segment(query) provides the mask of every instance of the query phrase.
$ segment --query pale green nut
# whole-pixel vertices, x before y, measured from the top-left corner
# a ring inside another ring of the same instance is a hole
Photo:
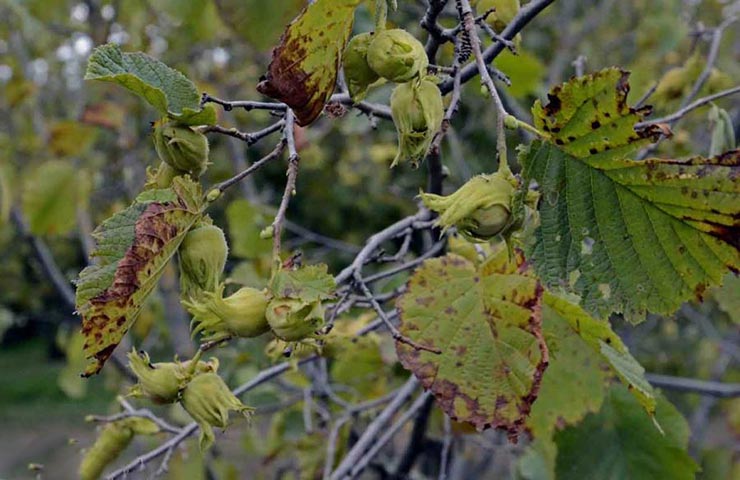
[[[353,102],[359,102],[365,98],[369,86],[380,78],[380,77],[370,66],[367,60],[367,52],[370,44],[374,38],[374,34],[369,32],[357,35],[350,40],[345,51],[343,59],[343,65],[345,77],[351,98]]]
[[[243,404],[229,389],[223,380],[216,373],[203,373],[193,378],[182,393],[181,404],[188,413],[198,424],[200,428],[200,450],[205,452],[213,443],[215,438],[212,427],[227,428],[230,410],[241,413],[248,418],[253,409]]]
[[[394,82],[400,83],[407,82],[415,78],[425,76],[428,65],[428,59],[423,45],[413,36],[404,30],[400,29],[391,29],[377,32],[367,49],[367,64],[380,76]]]
[[[105,467],[115,460],[128,445],[136,434],[151,435],[159,432],[159,428],[152,420],[136,417],[131,417],[109,423],[105,426],[92,446],[86,451],[78,470],[80,480],[97,480]]]
[[[444,116],[444,109],[441,92],[435,84],[428,80],[421,80],[417,82],[411,82],[398,85],[392,93],[390,103],[392,116],[398,135],[398,150],[391,167],[405,160],[410,161],[413,168],[417,168],[420,162],[425,156],[436,134],[441,127]]]
[[[513,176],[501,173],[495,173],[488,175],[478,175],[467,182],[451,195],[445,196],[421,193],[421,198],[426,207],[439,214],[436,224],[446,229],[452,226],[456,226],[459,232],[468,238],[475,241],[486,241],[499,234],[503,234],[512,222],[512,202],[516,188],[516,181]]]
[[[212,292],[216,290],[228,256],[228,246],[224,233],[219,227],[212,225],[204,225],[190,230],[184,238],[178,251],[179,257],[181,294],[183,298],[197,298],[205,292]]]
[[[258,336],[269,331],[270,327],[266,318],[266,311],[269,299],[266,291],[247,287],[243,287],[228,297],[223,297],[225,285],[221,284],[214,292],[206,292],[199,298],[182,302],[193,317],[191,326],[193,335],[203,333],[204,341],[216,341],[231,337],[240,337],[249,338]]]
[[[301,340],[314,337],[316,332],[324,325],[324,309],[320,301],[308,302],[298,299],[284,298],[282,299],[274,299],[269,303],[266,314],[269,325],[276,337],[288,342]]]
[[[149,355],[145,352],[137,352],[133,350],[128,354],[129,362],[129,367],[138,379],[138,383],[132,387],[130,393],[134,396],[143,396],[159,404],[173,403],[177,400],[181,390],[185,387],[194,373],[213,371],[217,370],[218,364],[216,358],[209,362],[199,362],[193,370],[189,362],[166,362],[151,364]]]
[[[159,122],[155,125],[153,136],[156,151],[160,159],[179,172],[187,173],[196,178],[204,173],[208,165],[209,149],[208,140],[204,134],[188,126],[178,124],[174,122]]]

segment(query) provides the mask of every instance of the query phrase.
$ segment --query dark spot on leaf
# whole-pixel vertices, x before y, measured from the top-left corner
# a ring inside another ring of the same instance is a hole
[[[598,120],[594,120],[591,124],[591,128],[594,129],[598,129],[601,125],[599,121]]]

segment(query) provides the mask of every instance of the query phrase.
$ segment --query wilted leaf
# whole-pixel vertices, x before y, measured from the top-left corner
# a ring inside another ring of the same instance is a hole
[[[306,302],[312,302],[332,298],[336,287],[334,277],[327,273],[328,267],[324,264],[304,266],[296,270],[282,269],[276,273],[270,284],[270,290],[276,297],[301,299]]]
[[[76,210],[79,205],[86,201],[89,186],[86,180],[86,173],[78,169],[70,162],[54,160],[43,163],[24,179],[22,197],[23,211],[28,221],[31,232],[37,235],[61,235],[69,232],[76,226]]]
[[[656,412],[656,416],[665,433],[661,433],[650,421],[637,401],[621,386],[615,384],[609,392],[599,413],[588,416],[580,425],[556,434],[556,441],[558,448],[556,472],[558,480],[607,479],[623,479],[638,480],[669,479],[673,480],[694,479],[697,466],[686,451],[689,431],[687,423],[668,401],[660,396]]]
[[[123,53],[117,45],[107,44],[96,48],[89,59],[85,79],[107,81],[119,84],[143,98],[163,115],[167,115],[183,124],[192,125],[214,124],[216,120],[216,113],[212,105],[200,106],[200,96],[194,84],[180,72],[141,52]]]
[[[288,26],[279,44],[273,51],[273,56],[265,79],[257,86],[258,92],[284,102],[294,110],[298,125],[305,126],[314,121],[320,114],[335,88],[337,73],[341,63],[341,58],[351,32],[354,18],[354,11],[361,0],[318,0],[306,7],[296,19]]]
[[[412,371],[427,389],[431,390],[441,408],[454,420],[470,423],[480,430],[489,427],[499,427],[507,430],[512,438],[516,438],[537,396],[548,361],[548,352],[541,331],[541,309],[542,289],[519,254],[515,262],[509,263],[505,249],[478,267],[462,257],[452,254],[427,261],[412,275],[407,292],[398,301],[401,319],[400,329],[403,334],[419,344],[440,349],[440,354],[417,350],[403,343],[396,342],[397,353],[404,367]]]
[[[113,216],[100,225],[94,233],[98,246],[93,254],[99,262],[82,270],[77,285],[77,308],[82,317],[82,331],[86,338],[84,346],[86,357],[93,360],[84,372],[85,377],[98,372],[136,319],[144,302],[156,285],[165,265],[174,254],[188,230],[201,216],[201,188],[186,177],[176,177],[171,188],[162,190],[150,190],[142,193],[128,209]]]
[[[551,90],[547,106],[536,103],[533,109],[536,126],[550,135],[549,141],[535,141],[522,156],[526,177],[538,181],[542,195],[539,207],[541,224],[536,233],[536,244],[531,258],[546,285],[569,288],[579,294],[586,309],[601,316],[620,310],[633,322],[641,321],[646,310],[670,315],[684,300],[701,296],[708,285],[719,284],[728,268],[740,269],[740,224],[737,219],[740,214],[740,150],[709,159],[697,157],[685,161],[653,159],[638,162],[625,158],[637,149],[648,144],[661,129],[654,125],[636,129],[634,125],[647,112],[626,106],[627,74],[617,69],[607,69],[592,75],[575,79]]]

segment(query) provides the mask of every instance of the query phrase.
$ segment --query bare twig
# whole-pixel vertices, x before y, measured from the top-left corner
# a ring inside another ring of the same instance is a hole
[[[353,278],[355,271],[360,271],[368,258],[386,241],[394,237],[400,232],[402,232],[411,227],[418,221],[427,221],[430,217],[430,211],[423,209],[413,215],[404,218],[371,236],[367,241],[365,245],[357,255],[351,265],[342,270],[335,278],[336,283],[339,285]]]
[[[685,106],[672,114],[660,118],[642,122],[635,124],[635,128],[639,128],[654,124],[663,123],[672,123],[678,120],[690,112],[700,107],[723,97],[729,96],[740,93],[740,86],[736,86],[699,99]]]
[[[452,448],[452,427],[450,417],[444,414],[443,423],[443,434],[444,432],[442,451],[440,457],[440,463],[438,480],[446,480],[450,461],[450,455]]]
[[[294,195],[300,157],[299,156],[296,149],[294,132],[295,118],[293,112],[289,109],[286,113],[284,136],[287,143],[289,154],[286,185],[277,213],[272,223],[273,235],[273,259],[279,258],[281,249],[281,237],[283,225],[290,199]]]
[[[218,133],[233,137],[243,141],[249,146],[250,146],[269,135],[282,129],[285,123],[284,120],[280,120],[258,131],[250,133],[242,132],[235,128],[227,128],[217,125],[207,126],[199,130],[203,133],[209,133],[211,132]]]
[[[406,344],[417,350],[422,350],[438,354],[441,354],[441,350],[435,347],[431,347],[426,345],[420,344],[405,336],[397,329],[386,315],[385,312],[373,295],[371,291],[361,276],[361,272],[357,271],[355,273],[355,281],[357,285],[364,294],[382,321],[383,321],[390,332],[395,341]]]
[[[496,120],[497,142],[497,149],[500,165],[507,165],[507,152],[504,120],[508,113],[505,109],[487,67],[487,63],[484,59],[473,13],[468,0],[458,0],[460,11],[461,21],[468,35],[477,67],[481,77],[481,81],[487,88],[490,94],[497,112]]]
[[[535,0],[522,7],[516,16],[506,27],[501,33],[501,37],[508,40],[512,40],[522,29],[548,6],[556,0]],[[489,63],[495,59],[506,46],[500,42],[495,42],[483,52],[483,59],[485,63]],[[462,69],[461,76],[461,82],[464,83],[468,81],[478,73],[478,68],[476,64],[469,64]],[[440,89],[443,94],[449,93],[453,87],[453,82],[451,78],[440,84]]]
[[[361,436],[346,455],[337,468],[330,477],[331,480],[336,480],[343,479],[353,468],[370,446],[375,438],[418,387],[419,383],[415,376],[410,376],[404,386],[399,390],[394,398],[388,405],[366,428]]]
[[[400,417],[397,421],[393,423],[373,445],[368,452],[353,465],[348,476],[350,478],[355,478],[364,470],[367,465],[378,453],[406,423],[423,407],[431,396],[431,392],[423,392],[416,400]],[[332,477],[335,478],[342,478],[340,477]]]
[[[282,153],[286,145],[285,141],[281,140],[270,153],[251,165],[246,169],[233,177],[218,184],[214,188],[221,192],[222,192],[240,181],[273,160],[279,157]]]
[[[740,397],[740,383],[725,383],[714,381],[707,381],[689,378],[647,373],[646,376],[647,380],[654,386],[668,390],[690,393],[695,393],[709,397],[722,398],[731,398]]]
[[[20,235],[30,242],[36,257],[40,263],[44,272],[62,298],[71,309],[75,309],[75,294],[70,283],[66,278],[60,269],[46,243],[40,238],[32,234],[23,215],[18,208],[11,209],[11,217]]]

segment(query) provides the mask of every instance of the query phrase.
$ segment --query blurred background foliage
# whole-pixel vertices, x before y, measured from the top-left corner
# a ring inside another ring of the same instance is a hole
[[[37,240],[51,254],[68,285],[87,262],[92,227],[130,203],[146,180],[146,167],[158,164],[150,136],[156,114],[137,98],[112,85],[82,81],[87,57],[96,45],[113,41],[127,51],[141,50],[184,72],[203,91],[226,100],[261,99],[255,88],[285,25],[305,5],[305,0],[0,0],[0,261],[0,445],[0,478],[31,478],[28,462],[44,464],[50,478],[73,478],[80,452],[95,434],[93,426],[82,423],[85,414],[111,412],[125,376],[115,368],[106,368],[100,377],[83,381],[78,316],[50,277]],[[530,105],[552,85],[573,76],[576,56],[585,55],[585,72],[616,64],[631,72],[632,104],[656,84],[658,88],[649,101],[658,117],[675,111],[704,66],[709,44],[701,32],[740,12],[740,2],[729,0],[558,0],[526,28],[517,40],[520,55],[501,54],[493,65],[511,78],[511,87],[501,87],[508,110],[528,120]],[[326,116],[296,134],[302,161],[296,197],[290,204],[287,246],[301,250],[308,262],[326,262],[336,274],[372,233],[416,210],[415,194],[426,184],[426,169],[388,168],[397,144],[392,124],[349,111],[339,116]],[[168,478],[245,478],[246,472],[271,478],[302,465],[304,473],[322,469],[325,437],[303,434],[301,392],[307,381],[298,371],[245,397],[246,403],[279,413],[257,417],[254,429],[234,427],[209,455],[209,469],[195,449],[174,457]],[[672,318],[651,317],[635,329],[616,322],[626,342],[649,372],[738,382],[740,286],[732,277],[723,289],[709,292],[705,303],[686,305]],[[283,189],[285,166],[277,161],[241,183],[210,211],[216,223],[226,229],[232,250],[227,271],[230,284],[261,286],[269,274],[270,241],[258,239],[260,230],[270,223]],[[493,171],[495,153],[494,114],[475,79],[464,86],[462,107],[442,147],[450,191],[476,173]],[[740,434],[740,401],[668,393],[693,426],[692,452],[704,465],[703,479],[730,478]],[[157,359],[193,353],[187,318],[178,303],[176,271],[171,265],[120,353],[134,345],[146,347]],[[403,378],[388,337],[371,336],[335,360],[331,373],[348,387],[342,395],[349,401],[380,397],[395,388]],[[276,135],[250,147],[231,137],[210,134],[212,166],[203,182],[209,184],[224,180],[273,149]],[[661,143],[657,155],[677,157],[708,153],[711,124],[703,107],[678,123],[673,140]],[[229,384],[245,381],[270,362],[260,341],[242,341],[218,352]],[[737,28],[725,31],[713,72],[700,96],[730,87],[740,79],[740,39]],[[473,447],[485,452],[485,461],[470,450],[470,472],[511,473],[519,447],[510,447],[493,432]],[[254,132],[274,122],[268,111],[219,111],[219,125]],[[427,2],[402,0],[391,20],[423,39],[426,35],[418,25]],[[354,31],[372,30],[372,12],[359,8]],[[727,98],[721,102],[738,127],[740,102]],[[367,100],[387,104],[391,86],[374,89]],[[143,452],[161,440],[154,438],[137,443],[127,456]],[[439,64],[450,64],[453,53],[449,45],[440,51]],[[352,314],[346,328],[354,328],[368,319]],[[517,132],[509,132],[510,151],[523,140]],[[441,416],[434,411],[432,431],[441,431]],[[250,460],[234,462],[234,453],[247,450]],[[384,285],[390,290],[405,281],[400,275]],[[440,23],[452,28],[456,19],[444,14]]]

